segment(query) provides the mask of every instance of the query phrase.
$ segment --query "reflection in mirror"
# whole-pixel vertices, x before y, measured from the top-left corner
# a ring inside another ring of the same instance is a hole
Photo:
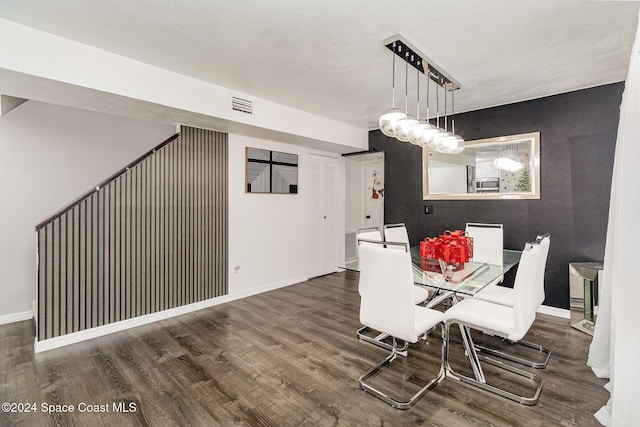
[[[465,142],[466,147],[462,154],[450,155],[423,150],[423,187],[424,199],[435,200],[462,199],[540,199],[539,170],[540,166],[539,149],[539,132]]]

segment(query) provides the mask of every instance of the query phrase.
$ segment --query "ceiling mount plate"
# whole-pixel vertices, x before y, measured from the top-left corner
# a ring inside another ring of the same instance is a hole
[[[402,36],[398,34],[387,38],[384,42],[385,46],[420,72],[428,76],[433,81],[448,91],[456,90],[460,88],[460,84],[446,73],[439,68],[429,59]]]

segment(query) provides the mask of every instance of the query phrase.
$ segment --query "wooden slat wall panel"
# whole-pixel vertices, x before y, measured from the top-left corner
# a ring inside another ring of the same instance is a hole
[[[38,269],[38,308],[37,339],[42,340],[228,294],[227,260],[228,200],[227,134],[187,127],[183,127],[179,138],[160,149],[37,231]]]

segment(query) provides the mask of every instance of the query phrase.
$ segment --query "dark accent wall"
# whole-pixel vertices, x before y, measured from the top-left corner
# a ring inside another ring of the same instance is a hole
[[[497,223],[504,223],[504,243],[506,248],[519,249],[539,233],[551,232],[552,239],[545,278],[546,305],[569,309],[568,263],[573,262],[603,260],[604,252],[612,172],[620,106],[625,83],[617,83],[559,95],[456,115],[456,131],[466,140],[471,140],[539,131],[541,135],[541,198],[537,200],[429,201],[422,199],[422,165],[420,148],[385,136],[378,130],[369,132],[370,149],[385,151],[385,223],[406,222],[413,246],[423,237],[439,234],[446,229],[464,228],[466,221]],[[434,205],[434,214],[424,215],[424,205]]]

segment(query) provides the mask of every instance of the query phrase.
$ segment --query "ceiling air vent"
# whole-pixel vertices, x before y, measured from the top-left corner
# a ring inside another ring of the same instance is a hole
[[[232,97],[232,109],[236,111],[238,111],[249,114],[252,114],[252,101],[236,97]]]

